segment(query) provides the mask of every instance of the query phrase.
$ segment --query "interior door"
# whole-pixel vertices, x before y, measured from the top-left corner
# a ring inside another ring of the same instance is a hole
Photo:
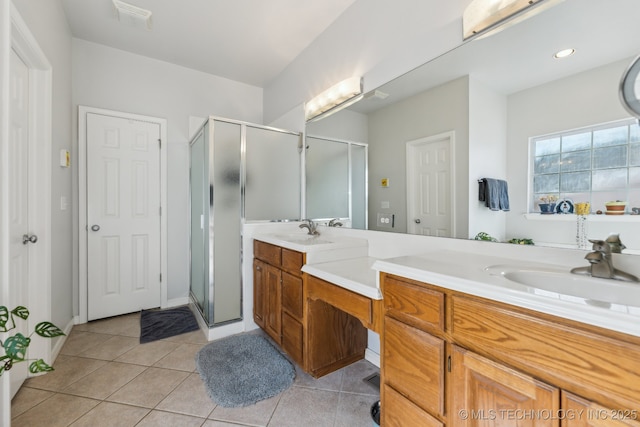
[[[88,295],[88,321],[160,306],[161,257],[160,238],[160,128],[159,124],[94,113],[87,113],[87,213],[88,235],[87,240]]]
[[[453,195],[451,156],[452,156],[452,137],[449,133],[421,140],[407,143],[407,196],[408,206],[407,231],[412,234],[418,234],[442,237],[452,237],[453,211],[452,207]]]
[[[28,307],[29,273],[29,252],[33,244],[37,242],[37,237],[30,234],[28,218],[29,214],[28,196],[29,187],[28,183],[29,173],[29,143],[28,139],[29,119],[29,71],[27,66],[17,54],[12,49],[10,59],[10,116],[9,177],[11,183],[9,187],[10,209],[9,219],[10,223],[9,274],[9,290],[10,300],[7,306],[10,311],[19,305]],[[27,367],[28,363],[18,363],[13,366],[10,372],[11,386],[11,398],[15,395],[28,375]],[[15,329],[11,331],[12,335],[19,332],[28,337],[28,322],[17,320]]]

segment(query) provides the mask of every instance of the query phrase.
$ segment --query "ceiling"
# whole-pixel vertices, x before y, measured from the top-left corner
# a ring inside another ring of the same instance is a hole
[[[469,75],[501,94],[507,95],[616,61],[633,57],[640,53],[640,27],[637,23],[640,4],[637,0],[612,0],[606,3],[599,0],[565,0],[552,8],[494,35],[470,41],[440,57],[382,86],[379,90],[389,95],[385,100],[373,96],[357,103],[349,109],[362,113],[370,113],[415,94],[463,76]],[[553,59],[553,53],[568,47],[575,48],[575,54],[562,60]]]
[[[148,30],[119,23],[112,0],[62,0],[71,31],[74,37],[252,85],[264,87],[279,74],[356,0],[325,0],[319,1],[285,0],[125,0],[129,4],[152,11],[152,30]]]

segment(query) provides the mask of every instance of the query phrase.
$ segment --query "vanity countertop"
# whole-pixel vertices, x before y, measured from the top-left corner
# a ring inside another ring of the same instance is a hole
[[[373,299],[378,300],[383,299],[377,283],[377,273],[372,267],[377,259],[370,257],[359,257],[350,259],[336,261],[316,264],[307,264],[303,266],[302,271],[319,278],[349,290]]]
[[[289,249],[305,253],[306,255],[306,264],[314,264],[355,258],[367,256],[368,252],[368,242],[366,239],[343,236],[329,236],[319,235],[313,236],[301,231],[297,233],[280,233],[258,234],[253,236],[254,239]]]
[[[563,294],[551,290],[528,286],[506,279],[501,271],[535,271],[542,270],[568,274],[571,268],[559,265],[538,263],[503,257],[456,251],[442,251],[430,253],[377,260],[372,267],[378,272],[384,272],[476,296],[525,308],[600,327],[640,337],[640,299],[625,300],[608,303],[571,295]],[[614,295],[616,287],[639,287],[633,292],[634,296],[640,295],[640,284],[620,282],[616,280],[594,279],[604,281],[603,287],[611,287],[611,289],[596,289],[603,294]],[[576,285],[580,286],[580,280],[595,280],[584,276],[568,275],[568,279],[576,281]]]

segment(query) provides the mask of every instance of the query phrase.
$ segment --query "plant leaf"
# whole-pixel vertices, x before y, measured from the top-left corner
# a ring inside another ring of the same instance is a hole
[[[55,370],[42,359],[38,359],[38,360],[31,363],[29,367],[29,371],[34,374],[36,373],[47,372],[49,372]]]
[[[8,330],[6,326],[9,319],[9,312],[6,306],[0,306],[0,330],[1,332],[5,332]]]
[[[6,355],[10,357],[12,360],[23,361],[25,358],[27,349],[30,343],[30,338],[26,337],[20,333],[19,333],[6,339],[4,343],[4,348]]]
[[[62,330],[50,322],[41,322],[36,325],[35,329],[35,333],[42,337],[49,338],[60,336],[64,336],[66,334]]]
[[[13,314],[19,317],[24,320],[26,320],[29,316],[29,312],[27,308],[23,306],[19,306],[14,308],[11,312]]]

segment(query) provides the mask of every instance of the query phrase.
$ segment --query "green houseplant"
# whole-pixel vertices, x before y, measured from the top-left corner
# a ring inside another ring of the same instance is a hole
[[[50,322],[40,322],[35,326],[35,330],[27,337],[19,332],[9,336],[4,341],[0,340],[0,347],[4,350],[4,355],[0,356],[0,376],[6,371],[10,370],[16,363],[31,361],[29,368],[30,373],[37,373],[48,372],[54,370],[42,359],[26,359],[27,350],[31,341],[31,337],[34,333],[45,338],[52,338],[65,335],[62,330]],[[15,318],[19,318],[26,321],[30,315],[27,307],[19,306],[10,311],[6,306],[0,306],[0,332],[8,332],[16,328]]]

